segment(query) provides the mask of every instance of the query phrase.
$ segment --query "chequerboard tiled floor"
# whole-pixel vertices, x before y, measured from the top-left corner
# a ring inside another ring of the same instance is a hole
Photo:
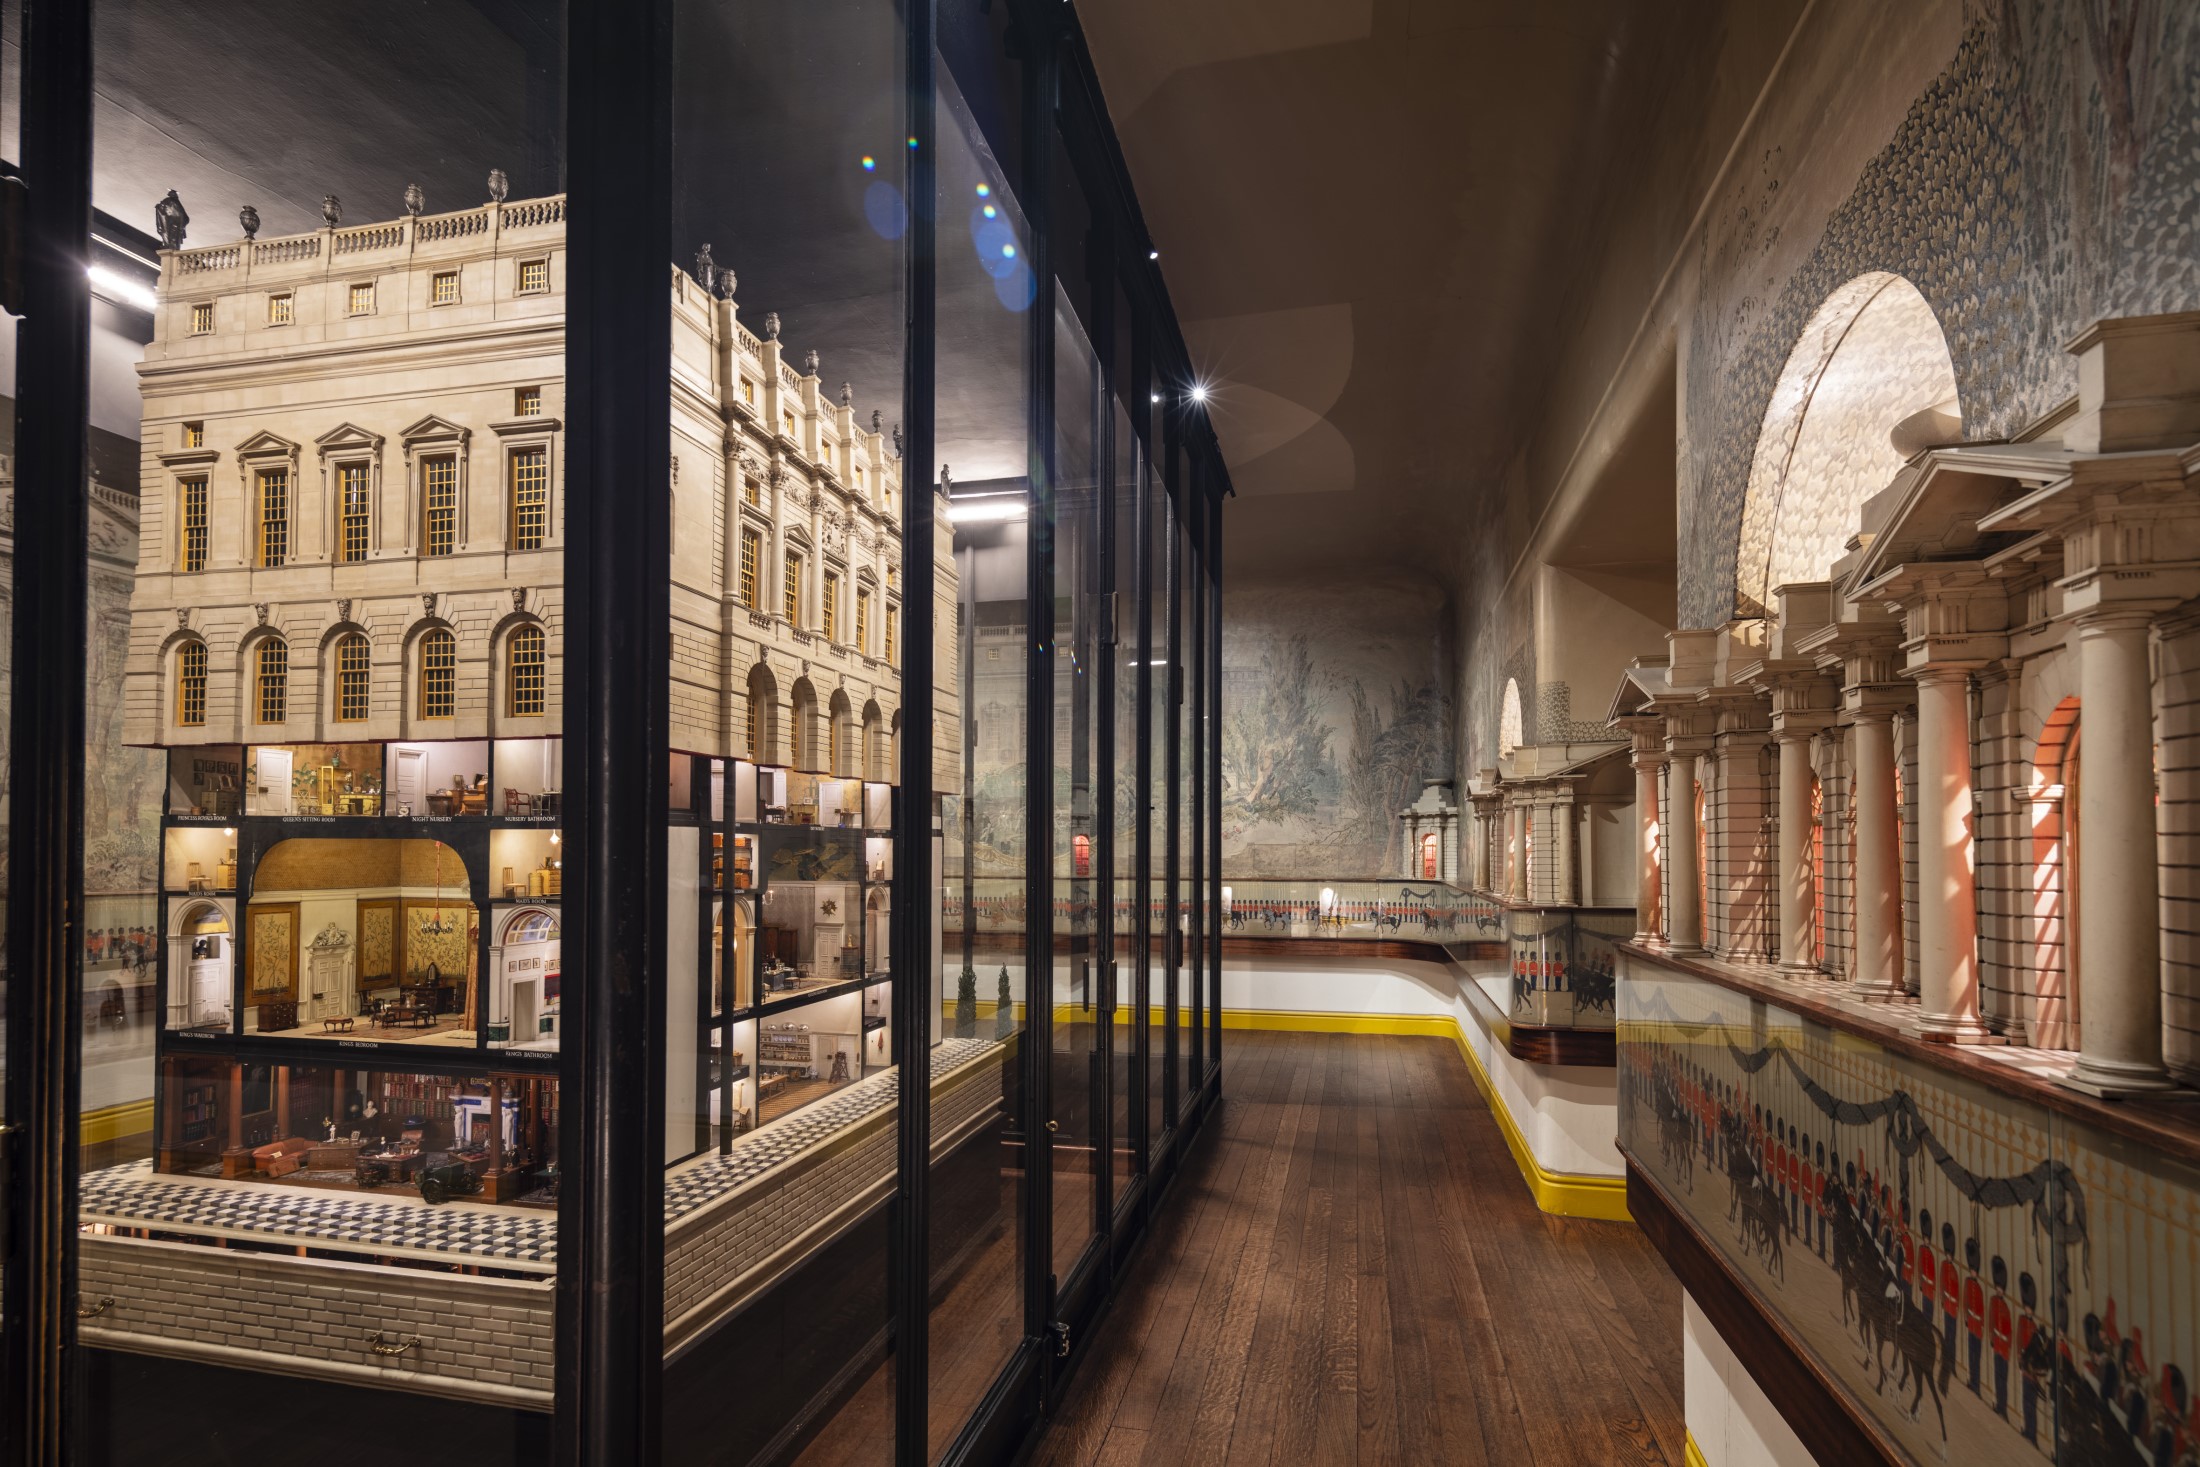
[[[148,1160],[88,1172],[80,1186],[80,1222],[400,1256],[473,1260],[521,1272],[552,1272],[556,1262],[556,1215],[461,1202],[431,1206],[409,1193],[349,1194],[270,1184],[155,1175]],[[734,1143],[728,1154],[699,1157],[667,1174],[665,1204],[667,1224],[744,1186],[895,1102],[898,1091],[898,1071],[872,1076]],[[950,1039],[931,1050],[930,1075],[933,1084],[1000,1047],[989,1039]]]
[[[727,1155],[707,1155],[682,1165],[666,1177],[665,1213],[668,1224],[739,1187],[897,1101],[899,1071],[888,1071],[859,1082],[735,1142]],[[932,1084],[1000,1046],[993,1040],[950,1038],[931,1050],[930,1077]]]

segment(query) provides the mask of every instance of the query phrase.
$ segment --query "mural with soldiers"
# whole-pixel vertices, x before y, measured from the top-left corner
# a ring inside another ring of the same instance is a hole
[[[2200,1168],[2116,1134],[1713,983],[1657,970],[1631,970],[1619,987],[1620,1137],[1633,1161],[1839,1384],[1918,1462],[2000,1463],[2037,1457],[2068,1467],[2200,1467],[2200,1403],[2193,1400],[2188,1367],[2200,1354]]]

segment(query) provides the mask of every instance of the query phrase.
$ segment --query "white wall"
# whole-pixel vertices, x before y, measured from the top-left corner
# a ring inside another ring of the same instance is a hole
[[[1816,1461],[1693,1299],[1683,1293],[1684,1411],[1685,1425],[1707,1467],[1816,1467]]]

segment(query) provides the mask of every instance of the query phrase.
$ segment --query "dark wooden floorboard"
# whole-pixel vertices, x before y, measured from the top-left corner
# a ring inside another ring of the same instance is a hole
[[[1224,1104],[1187,1158],[1165,1212],[1033,1459],[1041,1467],[1298,1463],[1564,1464],[1605,1463],[1681,1467],[1683,1438],[1679,1285],[1633,1226],[1553,1218],[1537,1210],[1454,1045],[1445,1040],[1232,1031],[1225,1053]]]

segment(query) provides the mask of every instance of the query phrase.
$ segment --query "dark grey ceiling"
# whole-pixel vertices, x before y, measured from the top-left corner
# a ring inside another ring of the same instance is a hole
[[[516,198],[561,188],[562,5],[544,0],[99,0],[95,202],[100,209],[150,232],[154,202],[174,187],[191,213],[191,245],[237,239],[239,206],[255,205],[267,236],[319,228],[321,196],[337,193],[349,223],[399,216],[406,184],[422,184],[430,213],[485,202],[488,170],[504,167]],[[899,23],[892,0],[804,0],[795,4],[692,0],[676,10],[674,254],[685,265],[704,241],[739,278],[736,300],[751,330],[775,310],[794,358],[816,349],[829,392],[851,382],[861,417],[902,418],[904,262],[892,209],[880,210],[876,187],[898,190],[904,165]],[[1023,472],[1022,330],[961,233],[979,183],[999,191],[998,171],[965,130],[944,128],[941,335],[941,456],[965,479]]]
[[[1753,96],[1756,78],[1713,76],[1734,11],[1754,8],[1784,36],[1797,0],[1669,0],[1090,0],[1077,6],[1193,358],[1213,382],[1212,413],[1239,497],[1225,513],[1226,558],[1236,572],[1300,573],[1354,562],[1415,564],[1448,575],[1460,542],[1495,512],[1497,486],[1539,411],[1561,351],[1591,309],[1600,268],[1624,242],[1605,237],[1615,198],[1670,185],[1644,167],[1672,131],[1700,128],[1708,96],[1736,87]],[[1667,261],[1648,262],[1646,287]]]

